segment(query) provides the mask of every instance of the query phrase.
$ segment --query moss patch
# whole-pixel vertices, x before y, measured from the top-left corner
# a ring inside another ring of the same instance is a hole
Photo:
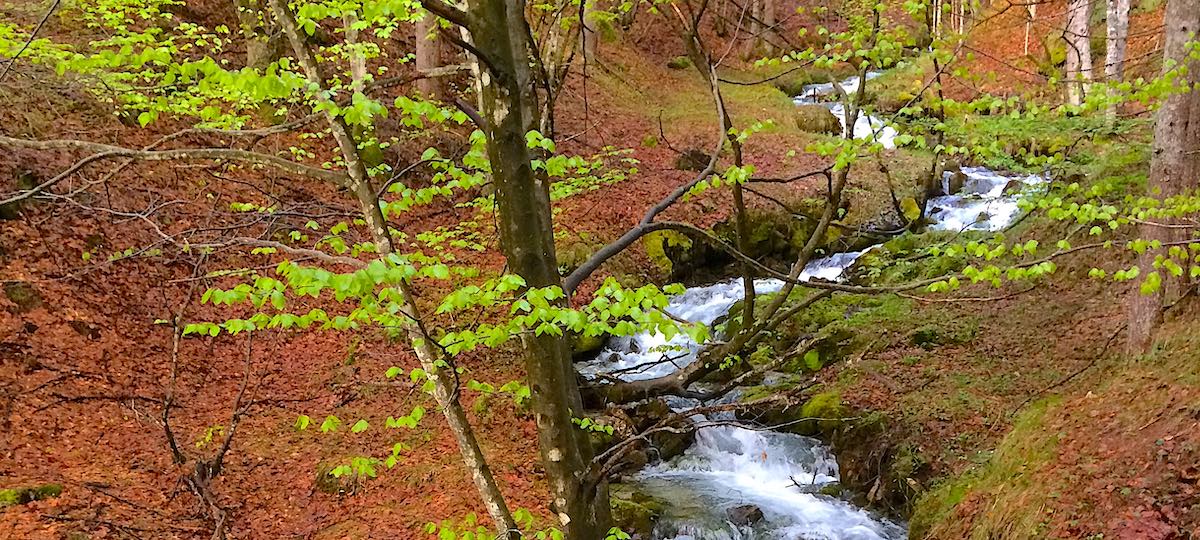
[[[26,504],[35,501],[43,500],[58,497],[62,492],[63,488],[61,484],[45,484],[37,486],[0,489],[0,508],[11,506]]]

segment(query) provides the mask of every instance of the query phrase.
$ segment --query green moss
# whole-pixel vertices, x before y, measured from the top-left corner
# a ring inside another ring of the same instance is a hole
[[[940,526],[953,520],[955,507],[969,496],[982,496],[995,511],[981,513],[971,525],[970,538],[994,538],[1001,530],[1007,538],[1038,538],[1040,514],[1037,510],[1048,495],[1034,476],[1035,471],[1052,462],[1056,455],[1058,436],[1043,429],[1047,412],[1059,404],[1057,397],[1034,402],[1018,416],[1011,431],[990,458],[983,465],[969,470],[958,477],[946,481],[919,497],[910,524],[910,538],[917,539],[925,538]]]
[[[665,274],[670,274],[674,268],[674,263],[668,253],[668,248],[681,248],[685,250],[692,246],[692,241],[682,234],[672,231],[656,231],[645,235],[642,239],[648,258]]]
[[[816,394],[800,408],[800,418],[806,419],[799,424],[798,430],[803,433],[810,434],[829,433],[844,425],[846,417],[850,416],[850,411],[843,403],[840,393],[833,391]]]
[[[36,501],[58,497],[62,492],[63,488],[61,484],[45,484],[37,486],[0,489],[0,508],[17,505],[21,505]]]

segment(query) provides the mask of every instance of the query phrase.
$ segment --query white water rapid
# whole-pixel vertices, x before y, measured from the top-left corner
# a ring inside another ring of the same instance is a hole
[[[648,467],[635,475],[634,481],[642,491],[666,502],[667,508],[656,527],[655,540],[746,540],[759,539],[896,540],[906,538],[904,527],[856,507],[842,499],[817,493],[821,486],[838,481],[838,465],[827,447],[814,438],[766,430],[753,425],[734,422],[732,415],[693,416],[699,427],[695,443],[680,457]],[[596,359],[581,365],[581,371],[589,376],[604,372],[626,380],[646,379],[668,374],[694,361],[698,346],[682,335],[669,341],[654,332],[614,339]],[[726,313],[743,296],[742,280],[736,279],[704,287],[694,287],[673,299],[668,309],[673,315],[694,322],[710,324]],[[837,275],[854,260],[844,255],[837,260],[825,259],[815,261],[805,272],[814,275]],[[762,519],[752,524],[735,525],[727,511],[747,504],[762,510]],[[755,281],[756,293],[772,293],[782,288],[782,281],[768,279]],[[695,400],[676,399],[670,404],[678,410],[701,405]],[[737,399],[733,393],[724,399]]]
[[[838,481],[838,464],[826,445],[813,438],[767,430],[759,426],[738,422],[731,414],[692,417],[699,427],[694,444],[682,455],[639,471],[632,480],[646,493],[664,501],[667,507],[655,529],[654,540],[903,540],[908,536],[904,526],[835,497],[819,494],[820,487]],[[1044,181],[1040,176],[1008,177],[982,167],[963,167],[964,183],[957,193],[929,200],[929,215],[933,229],[995,231],[1007,227],[1017,217],[1019,197],[1031,187]],[[683,335],[668,340],[658,333],[646,333],[613,339],[595,359],[580,365],[580,372],[589,377],[604,373],[625,380],[642,380],[667,375],[694,361],[700,346]],[[743,281],[738,279],[691,289],[672,299],[667,311],[681,319],[711,325],[743,297]],[[810,262],[800,275],[803,280],[841,281],[846,270],[866,251],[839,253]],[[877,119],[863,114],[854,127],[855,138],[873,137],[887,148],[893,148],[896,131]],[[806,86],[796,103],[820,103],[820,99],[834,90],[832,83]],[[762,511],[762,518],[750,524],[735,524],[729,510],[750,505]],[[755,280],[757,294],[779,292],[784,282],[772,279]],[[695,400],[672,398],[671,406],[679,411],[701,405]],[[836,103],[822,103],[830,108],[846,128],[843,106]],[[861,81],[856,77],[840,83],[848,94],[856,90]],[[952,173],[944,174],[944,191],[950,192]],[[738,399],[737,393],[730,393],[722,401]],[[868,81],[880,74],[868,73]]]

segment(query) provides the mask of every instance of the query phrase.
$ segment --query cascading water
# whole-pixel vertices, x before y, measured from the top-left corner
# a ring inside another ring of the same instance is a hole
[[[814,438],[776,432],[736,421],[730,413],[692,417],[699,427],[695,442],[681,457],[640,470],[632,480],[648,494],[666,501],[667,507],[655,530],[655,538],[682,540],[807,539],[888,540],[905,538],[904,527],[858,508],[838,498],[817,493],[820,487],[838,480],[838,465],[827,447]],[[682,335],[669,340],[656,333],[645,333],[613,340],[597,358],[580,367],[585,376],[605,373],[626,380],[640,380],[668,374],[694,361],[698,346]],[[742,297],[743,287],[740,278],[708,286],[692,288],[673,299],[668,309],[672,315],[693,322],[711,324],[726,312]],[[815,276],[839,274],[853,262],[854,256],[817,260],[804,273]],[[750,504],[762,511],[762,519],[754,523],[734,524],[727,511]],[[784,284],[777,279],[755,280],[755,292],[765,294],[779,291]],[[670,404],[678,411],[701,405],[697,400],[675,399]],[[723,400],[737,400],[737,394],[728,394]]]
[[[1043,177],[1035,175],[1012,178],[983,167],[963,167],[960,171],[967,177],[959,193],[929,199],[929,218],[935,222],[930,227],[937,230],[963,231],[968,230],[997,231],[1011,224],[1019,212],[1018,202],[1022,193],[1031,187],[1043,182]],[[952,173],[946,172],[943,179],[943,190],[949,193]]]
[[[773,431],[738,421],[730,413],[692,417],[698,427],[695,442],[682,456],[641,470],[633,479],[643,490],[668,504],[654,532],[656,539],[689,540],[810,540],[900,540],[908,537],[904,526],[856,507],[846,501],[819,493],[820,486],[838,481],[838,464],[827,447],[814,438]],[[1018,212],[1018,201],[1022,192],[1044,180],[1037,176],[1011,178],[982,167],[963,167],[964,182],[960,192],[929,200],[929,215],[933,229],[998,231],[1012,223]],[[670,374],[694,361],[700,346],[681,334],[669,340],[655,332],[614,339],[594,360],[582,364],[580,371],[589,378],[604,374],[626,380],[644,380]],[[667,311],[680,319],[711,325],[742,298],[744,290],[740,278],[704,287],[692,288],[672,299]],[[868,250],[840,253],[808,263],[800,277],[804,280],[841,281],[844,271]],[[853,129],[855,138],[872,138],[891,149],[897,132],[876,118],[861,114]],[[832,84],[808,85],[796,103],[815,103],[834,90]],[[763,514],[761,519],[737,524],[728,511],[751,504]],[[778,279],[755,280],[755,292],[762,294],[777,292],[784,286]],[[678,411],[702,405],[696,400],[674,398],[669,403]],[[846,130],[844,108],[838,103],[824,103],[836,114]],[[840,83],[848,95],[862,82],[856,77]],[[945,173],[944,188],[949,193],[951,173]],[[727,401],[739,398],[735,392],[721,398]],[[880,73],[867,73],[868,81]]]
[[[882,120],[860,112],[853,126],[853,136],[857,139],[873,139],[887,149],[895,149],[895,139],[898,134],[894,128],[886,125]],[[831,113],[837,117],[843,128],[843,135],[847,132],[848,120],[847,116],[848,110],[842,103],[821,101],[836,90],[833,83],[806,85],[800,95],[794,97],[793,101],[797,104],[819,104],[829,108]],[[837,83],[847,95],[853,95],[858,89],[863,81],[856,76]],[[865,77],[868,81],[883,74],[880,72],[868,72]]]

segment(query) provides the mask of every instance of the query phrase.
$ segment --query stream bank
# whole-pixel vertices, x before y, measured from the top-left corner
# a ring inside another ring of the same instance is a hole
[[[885,432],[885,418],[869,415],[851,424],[839,420],[852,414],[837,393],[816,394],[796,410],[760,411],[752,418],[736,418],[731,412],[692,417],[696,440],[681,454],[648,456],[644,467],[624,476],[615,489],[614,508],[620,525],[634,528],[639,538],[705,540],[769,538],[806,539],[906,539],[906,526],[850,502],[879,503],[891,496],[880,488],[885,478],[878,466],[886,460],[891,471],[886,481],[912,482],[922,464],[916,455],[905,456],[890,446],[871,442]],[[1016,202],[1024,190],[1041,182],[1040,176],[1009,177],[981,167],[945,172],[943,196],[930,200],[931,230],[996,231],[1009,225],[1019,212]],[[669,339],[654,333],[613,339],[595,358],[583,363],[580,370],[587,377],[609,376],[629,381],[664,376],[693,361],[700,347],[682,335]],[[702,287],[694,287],[673,300],[668,310],[679,319],[712,325],[740,301],[743,289],[740,278]],[[876,242],[846,252],[824,245],[829,256],[810,262],[801,279],[845,280],[848,271]],[[856,137],[873,138],[886,148],[894,147],[895,130],[866,115],[852,126]],[[751,246],[793,248],[804,231],[768,226],[762,242],[752,242]],[[693,247],[688,243],[663,239],[658,250],[675,269],[689,269],[698,258],[679,257],[670,247]],[[852,490],[843,489],[839,461],[829,446],[809,435],[822,434],[845,452],[855,466],[846,479]],[[820,102],[818,95],[834,86],[817,85],[796,98],[798,104],[827,106],[836,117],[846,112],[837,104]],[[771,294],[782,288],[782,281],[765,279],[754,282],[758,294]],[[788,373],[768,374],[758,392],[766,391],[791,377]],[[676,411],[703,405],[698,401],[673,397],[666,401]],[[942,339],[935,333],[912,338],[930,343]],[[873,486],[865,476],[872,461],[876,472]],[[734,391],[717,403],[741,399],[743,394]],[[666,350],[683,353],[663,362]],[[842,88],[859,84],[856,79],[842,82]],[[851,129],[844,117],[839,117],[844,132]],[[818,356],[814,370],[819,371],[825,360]],[[803,222],[786,215],[787,223]],[[886,457],[873,449],[885,449]]]

